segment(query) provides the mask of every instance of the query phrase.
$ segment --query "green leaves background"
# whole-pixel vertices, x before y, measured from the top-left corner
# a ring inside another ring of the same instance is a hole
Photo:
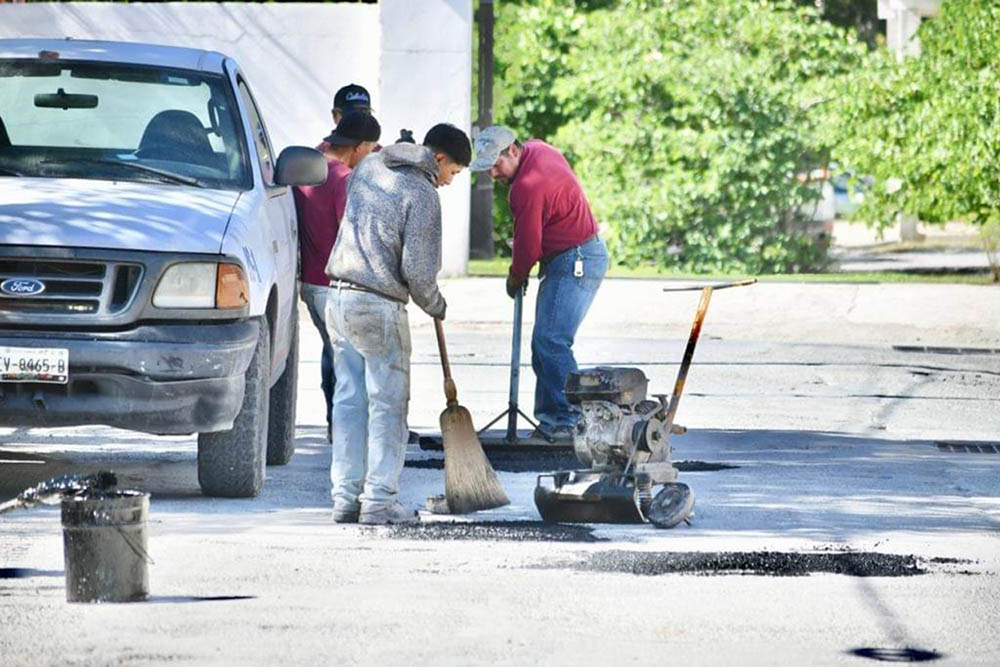
[[[815,8],[787,0],[596,0],[571,3],[557,0],[506,0],[497,3],[495,58],[497,63],[496,118],[523,138],[545,138],[566,153],[583,184],[618,264],[649,264],[692,271],[788,272],[820,268],[827,259],[824,243],[805,235],[801,212],[815,202],[819,193],[798,178],[834,160],[859,174],[873,174],[877,184],[858,215],[886,225],[900,209],[933,221],[967,217],[985,220],[997,216],[997,182],[990,170],[998,158],[998,49],[1000,10],[991,0],[945,1],[941,16],[922,27],[923,57],[900,64],[882,46],[871,51],[855,34],[825,21]],[[498,187],[495,226],[500,241],[511,237],[505,189]],[[892,194],[884,186],[893,177],[905,184]]]

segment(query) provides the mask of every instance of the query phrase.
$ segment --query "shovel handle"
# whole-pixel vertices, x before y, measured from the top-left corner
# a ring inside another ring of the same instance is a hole
[[[450,365],[448,358],[442,322],[440,318],[434,318],[436,338],[438,345],[444,378],[444,391],[448,406],[452,406],[457,404],[457,388],[451,376]]]

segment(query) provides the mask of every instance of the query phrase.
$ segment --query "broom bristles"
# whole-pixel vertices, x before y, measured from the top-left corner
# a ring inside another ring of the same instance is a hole
[[[445,464],[445,494],[451,513],[461,514],[504,506],[510,502],[482,447],[472,423],[471,415],[466,408],[459,405],[445,409],[440,418]]]

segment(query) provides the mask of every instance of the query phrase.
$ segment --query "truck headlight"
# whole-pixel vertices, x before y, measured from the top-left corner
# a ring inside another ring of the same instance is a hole
[[[224,309],[245,307],[249,301],[249,288],[244,272],[239,265],[227,263],[192,263],[178,263],[168,268],[160,279],[153,296],[153,305],[158,308],[175,308],[204,309],[215,308]]]

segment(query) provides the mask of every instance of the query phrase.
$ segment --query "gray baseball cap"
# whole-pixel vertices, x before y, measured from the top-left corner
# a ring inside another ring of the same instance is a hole
[[[515,142],[514,132],[505,127],[496,125],[485,128],[478,134],[474,142],[476,156],[470,167],[470,171],[486,171],[493,167],[499,157],[501,152]]]

